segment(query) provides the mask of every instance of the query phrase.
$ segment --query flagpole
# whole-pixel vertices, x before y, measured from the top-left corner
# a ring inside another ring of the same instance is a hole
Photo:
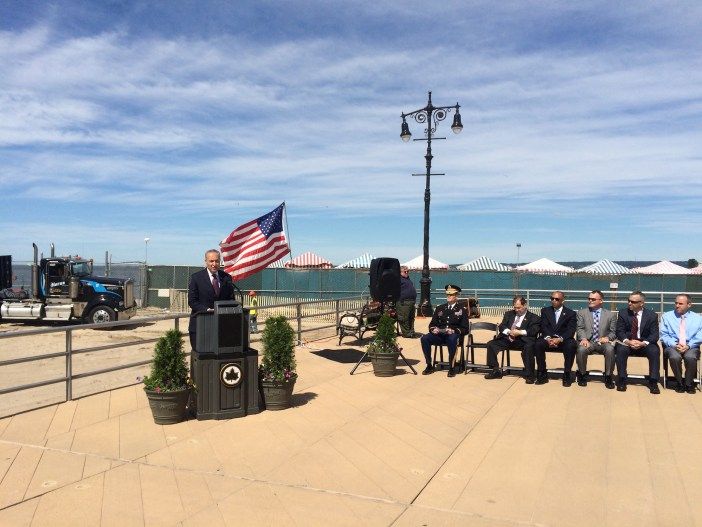
[[[292,261],[292,252],[289,233],[289,229],[287,219],[287,210],[286,203],[285,201],[281,204],[283,204],[283,208],[285,228],[284,230],[287,241],[288,247],[290,250],[288,254],[289,258],[289,261]]]

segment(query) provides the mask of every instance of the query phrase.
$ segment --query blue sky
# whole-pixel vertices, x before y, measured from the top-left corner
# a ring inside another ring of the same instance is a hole
[[[422,252],[424,178],[410,175],[424,171],[424,142],[400,142],[400,114],[424,107],[430,89],[436,106],[460,103],[464,130],[459,136],[450,132],[451,117],[439,124],[437,135],[448,139],[433,143],[433,171],[447,174],[432,179],[430,255],[445,262],[460,263],[484,255],[509,263],[516,259],[516,243],[521,242],[520,260],[618,260],[702,259],[702,155],[702,2],[509,1],[497,2],[284,1],[60,2],[3,0],[0,5],[0,253],[29,261],[34,240],[45,253],[53,240],[59,250],[102,259],[107,249],[115,262],[143,260],[147,236],[149,263],[193,264],[237,226],[286,202],[293,256],[312,250],[338,264],[365,252],[407,260]],[[423,127],[411,120],[412,137],[422,137]]]

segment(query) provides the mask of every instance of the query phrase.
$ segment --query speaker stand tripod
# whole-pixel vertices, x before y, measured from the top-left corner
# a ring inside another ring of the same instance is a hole
[[[360,359],[350,372],[350,376],[351,374],[352,376],[358,367],[364,360],[367,356],[369,351],[365,351]],[[407,360],[400,350],[399,354],[406,366],[410,368],[414,375],[417,375],[417,372],[413,367]]]

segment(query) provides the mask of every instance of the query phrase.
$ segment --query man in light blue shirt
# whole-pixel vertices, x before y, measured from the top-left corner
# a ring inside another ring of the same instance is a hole
[[[675,300],[675,310],[663,313],[660,330],[660,336],[664,351],[670,362],[671,368],[677,380],[676,391],[680,393],[686,391],[691,394],[695,393],[694,379],[697,372],[697,364],[700,354],[700,344],[702,344],[702,316],[691,311],[692,304],[689,294],[678,294]],[[683,385],[682,370],[682,363],[684,359],[685,365],[685,381]]]

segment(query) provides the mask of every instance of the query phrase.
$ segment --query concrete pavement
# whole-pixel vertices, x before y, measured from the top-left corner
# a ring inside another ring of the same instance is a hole
[[[543,386],[526,385],[518,375],[488,382],[475,372],[449,379],[445,372],[414,376],[403,366],[393,378],[374,377],[369,363],[348,375],[363,346],[347,337],[340,347],[334,337],[297,348],[299,378],[293,408],[225,421],[191,421],[169,426],[154,425],[141,385],[124,388],[0,420],[0,525],[398,525],[557,526],[580,525],[702,525],[702,465],[696,439],[702,436],[702,396],[666,391],[655,397],[642,384],[622,393],[606,389],[600,381],[564,389],[556,379]],[[419,340],[399,339],[418,372],[423,368]],[[645,360],[632,358],[632,369],[645,370]],[[558,367],[560,357],[549,353],[549,366]],[[426,328],[426,319],[417,320],[418,330]],[[591,366],[602,368],[599,356]]]

